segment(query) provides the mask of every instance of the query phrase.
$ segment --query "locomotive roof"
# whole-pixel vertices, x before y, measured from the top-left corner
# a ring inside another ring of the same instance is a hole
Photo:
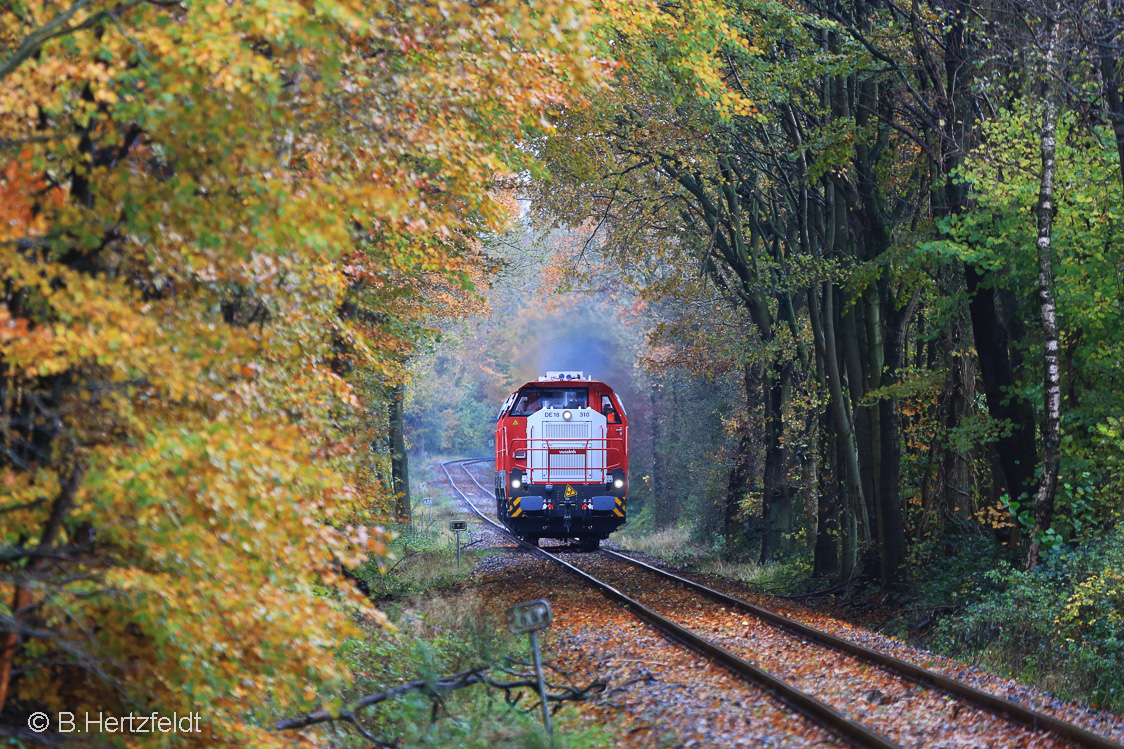
[[[614,392],[610,386],[581,372],[568,372],[562,373],[548,372],[547,376],[543,376],[524,384],[517,389],[521,390],[528,387],[548,387],[576,385],[588,386],[593,385],[600,385],[609,391]],[[567,375],[565,376],[554,376],[556,375]]]

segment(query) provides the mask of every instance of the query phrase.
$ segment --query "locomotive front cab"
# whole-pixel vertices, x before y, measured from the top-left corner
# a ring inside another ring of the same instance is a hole
[[[607,384],[585,379],[581,373],[548,373],[547,377],[528,383],[511,395],[500,409],[496,438],[496,487],[497,515],[511,529],[529,541],[541,538],[578,538],[586,547],[594,547],[625,521],[628,480],[628,450],[627,419],[622,405]]]

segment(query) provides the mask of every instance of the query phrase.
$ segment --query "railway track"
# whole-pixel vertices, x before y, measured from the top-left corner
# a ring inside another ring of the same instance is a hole
[[[699,652],[743,678],[759,684],[793,708],[856,745],[867,747],[900,747],[903,741],[917,745],[901,729],[911,725],[910,718],[920,721],[937,705],[943,708],[949,696],[957,701],[950,712],[954,719],[966,708],[965,720],[975,710],[984,718],[996,716],[1017,733],[1028,734],[1028,741],[1011,744],[1022,746],[1038,740],[1048,741],[1045,732],[1072,745],[1100,749],[1124,749],[1123,745],[1025,706],[815,628],[627,556],[607,550],[594,554],[555,553],[523,543],[485,513],[458,487],[450,472],[451,465],[460,468],[481,494],[492,495],[467,468],[473,461],[455,461],[441,465],[450,485],[474,514],[495,530],[531,552],[562,567],[629,609],[671,638]],[[700,598],[713,608],[718,606],[752,616],[756,629],[749,638],[756,648],[730,637],[721,644],[684,625],[684,618],[693,624],[689,611],[701,611]],[[835,679],[827,681],[842,684],[842,692],[825,689],[824,680],[797,675],[798,685],[774,675],[784,667],[765,669],[749,660],[760,662],[781,651],[806,650],[810,643],[827,651],[817,661],[834,665]],[[882,694],[881,690],[864,688],[860,679],[838,677],[842,672],[861,673],[875,665],[882,686],[887,678],[906,683],[895,699],[897,715],[890,721],[886,713],[861,722],[853,717],[867,707],[854,704],[865,694]],[[652,585],[652,581],[675,583],[675,592],[669,594],[667,585]],[[596,566],[599,577],[588,570]]]

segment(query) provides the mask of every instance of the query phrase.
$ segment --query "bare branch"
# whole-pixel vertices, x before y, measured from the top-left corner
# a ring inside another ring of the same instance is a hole
[[[356,727],[364,737],[380,746],[394,746],[367,733],[359,723],[355,712],[408,693],[417,691],[427,693],[435,700],[442,700],[444,694],[476,684],[484,684],[490,687],[503,690],[508,704],[518,703],[518,696],[512,697],[512,691],[537,688],[537,681],[529,679],[509,682],[497,681],[486,675],[495,667],[478,667],[432,681],[421,680],[405,683],[382,692],[362,697],[336,715],[326,710],[315,711],[302,716],[275,721],[275,730],[295,730],[318,724],[339,721],[347,722]],[[607,686],[604,682],[594,681],[583,689],[575,687],[560,687],[547,682],[547,686],[557,692],[548,692],[546,698],[548,702],[583,701],[595,693],[603,692]]]
[[[22,43],[13,55],[0,68],[0,80],[5,78],[25,61],[33,55],[50,39],[76,31],[90,23],[88,21],[76,27],[71,27],[66,25],[71,19],[76,14],[86,6],[90,4],[91,0],[76,0],[70,8],[57,16],[24,39]]]

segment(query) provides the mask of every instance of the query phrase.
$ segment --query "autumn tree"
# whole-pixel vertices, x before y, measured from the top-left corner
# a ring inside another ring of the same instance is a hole
[[[545,111],[563,105],[591,71],[576,7],[561,2],[471,4],[291,2],[266,6],[83,2],[18,2],[0,18],[0,261],[5,282],[0,310],[0,388],[4,426],[0,459],[0,730],[18,737],[31,710],[200,711],[208,722],[197,743],[265,744],[275,740],[260,729],[262,711],[302,707],[346,676],[331,647],[353,631],[353,612],[379,617],[338,573],[339,566],[385,549],[368,508],[385,507],[385,488],[364,478],[381,458],[368,446],[385,443],[385,393],[396,386],[420,326],[418,308],[441,302],[427,278],[465,279],[474,262],[465,250],[476,232],[504,224],[508,210],[493,188],[498,178],[530,163],[521,140],[543,128]]]
[[[746,371],[746,409],[759,397],[767,413],[761,450],[764,463],[762,529],[751,534],[766,559],[794,552],[792,495],[814,491],[826,529],[837,516],[839,547],[825,535],[815,569],[878,576],[885,587],[897,580],[910,540],[968,520],[990,507],[1010,508],[1012,522],[996,530],[1002,541],[1017,546],[1042,464],[1032,382],[1043,382],[1029,353],[1041,337],[1023,298],[1030,256],[1005,243],[1027,227],[974,181],[990,185],[1000,152],[1020,154],[1005,176],[1024,173],[1027,81],[1049,80],[1074,111],[1100,111],[1111,124],[1114,78],[1103,54],[1117,39],[1111,8],[1077,20],[1063,3],[1054,12],[1068,30],[1061,48],[1084,69],[1104,68],[1098,89],[1062,71],[1042,77],[1043,40],[1028,38],[1016,6],[932,3],[905,6],[867,1],[789,6],[734,0],[624,11],[610,2],[602,6],[595,37],[617,66],[612,91],[566,111],[556,136],[541,146],[553,173],[539,194],[543,219],[596,224],[601,249],[627,268],[673,268],[707,278],[712,291],[749,319],[746,348],[762,365]],[[791,438],[779,424],[814,424],[805,432],[824,435],[811,466],[798,466]],[[746,494],[735,460],[730,473],[731,498]],[[1055,254],[1059,279],[1084,263]],[[1026,526],[1036,543],[1051,523],[1046,512],[1037,528]],[[1034,28],[1046,28],[1052,12],[1043,8]],[[1079,359],[1084,342],[1073,339],[1070,352]],[[1064,325],[1056,349],[1064,360]],[[978,411],[975,393],[982,393],[986,411]],[[1058,317],[1068,304],[1058,291]],[[1007,122],[1006,135],[988,125]],[[822,399],[793,394],[822,392]]]

